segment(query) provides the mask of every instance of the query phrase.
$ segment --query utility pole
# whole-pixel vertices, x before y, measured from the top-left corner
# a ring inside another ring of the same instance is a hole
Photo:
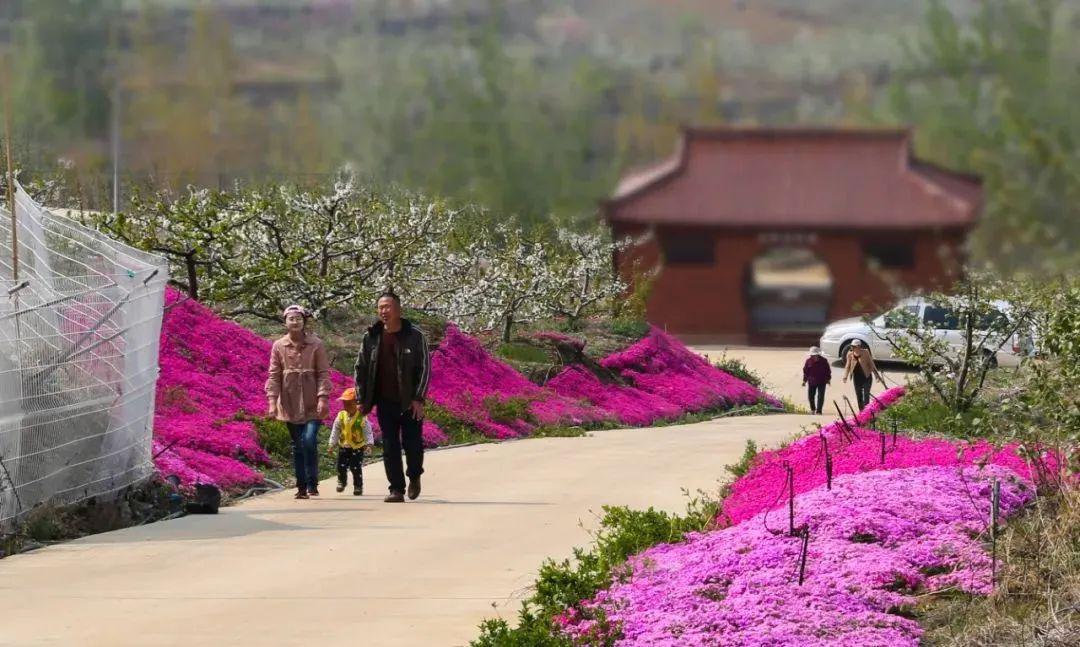
[[[119,178],[120,156],[120,89],[119,72],[117,71],[112,95],[112,157],[113,167],[112,214],[115,220],[119,209]]]
[[[3,65],[4,87],[4,103],[5,147],[7,184],[7,202],[10,213],[11,221],[12,269],[14,282],[19,280],[18,237],[18,225],[14,195],[14,184],[13,161],[11,151],[12,126],[11,119],[11,77],[10,54],[4,57]]]

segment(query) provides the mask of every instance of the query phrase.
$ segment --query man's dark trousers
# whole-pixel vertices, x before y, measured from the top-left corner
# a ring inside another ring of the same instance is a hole
[[[423,472],[423,456],[422,423],[416,419],[409,407],[403,408],[400,402],[382,399],[376,401],[376,414],[382,436],[383,448],[383,462],[391,492],[405,493],[406,485],[402,462],[402,447],[405,451],[408,478],[419,477]]]

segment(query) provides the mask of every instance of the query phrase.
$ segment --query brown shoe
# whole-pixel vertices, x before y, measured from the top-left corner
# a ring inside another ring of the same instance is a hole
[[[300,487],[297,492],[294,496],[295,499],[308,499],[309,497],[307,492],[305,488]]]
[[[312,487],[308,488],[308,492],[309,496],[313,497],[317,497],[319,496],[319,492],[317,486]]]
[[[404,502],[404,495],[400,492],[392,491],[389,495],[384,498],[384,502],[389,503],[399,503]]]
[[[410,500],[414,500],[421,494],[421,486],[420,477],[417,476],[410,479],[407,491],[407,495]]]

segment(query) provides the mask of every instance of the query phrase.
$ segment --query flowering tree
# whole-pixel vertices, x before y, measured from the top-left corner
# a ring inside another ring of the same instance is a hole
[[[580,233],[561,228],[555,233],[558,244],[554,246],[550,268],[551,281],[542,294],[542,305],[551,315],[565,317],[572,326],[577,325],[583,317],[596,308],[626,292],[627,286],[615,272],[613,262],[614,254],[627,246],[629,242],[613,243],[603,231]]]
[[[436,307],[440,314],[460,323],[468,330],[500,329],[504,341],[509,341],[513,325],[537,320],[545,315],[544,301],[548,290],[554,285],[550,252],[541,241],[531,238],[520,230],[500,223],[491,234],[470,242],[466,255],[457,255],[457,268],[461,273],[458,288]]]
[[[251,218],[250,214],[229,208],[230,195],[224,193],[189,187],[185,194],[177,196],[169,192],[159,192],[149,197],[136,194],[128,211],[114,215],[108,212],[86,212],[81,216],[84,222],[130,245],[163,255],[170,261],[170,277],[184,277],[176,280],[194,300],[208,295],[211,299],[229,298],[233,272],[244,265],[237,233]]]
[[[1031,325],[1033,309],[1017,294],[1010,294],[1010,285],[994,277],[975,273],[960,281],[951,295],[935,294],[928,297],[928,313],[922,320],[914,318],[904,322],[896,321],[889,331],[880,335],[891,347],[895,356],[918,369],[930,387],[950,410],[959,413],[969,410],[975,403],[985,384],[989,371],[997,365],[996,353]],[[1011,307],[1007,313],[998,308],[1000,302],[1008,302]],[[942,330],[954,331],[943,335]]]
[[[286,187],[243,195],[232,208],[251,216],[240,233],[247,257],[246,270],[238,278],[237,310],[233,311],[274,318],[285,300],[304,303],[318,316],[330,309],[369,300],[385,288],[409,289],[409,278],[431,262],[433,241],[442,240],[453,223],[453,217],[442,204],[411,195],[382,194],[359,187],[352,173],[346,171],[326,190],[301,191]]]

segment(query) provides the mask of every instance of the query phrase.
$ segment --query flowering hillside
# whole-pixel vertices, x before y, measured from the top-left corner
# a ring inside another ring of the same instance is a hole
[[[795,497],[795,526],[809,529],[803,584],[798,583],[803,538],[785,533],[787,520],[759,515],[728,529],[691,536],[684,544],[661,544],[630,559],[624,577],[583,605],[584,613],[573,611],[556,620],[571,637],[583,638],[596,630],[595,613],[599,608],[620,634],[619,647],[671,645],[821,645],[882,646],[917,645],[921,631],[917,623],[894,612],[914,603],[914,592],[952,587],[976,594],[990,590],[990,560],[978,538],[989,522],[991,478],[1001,479],[1000,513],[1003,519],[1015,513],[1034,497],[1033,485],[1003,466],[981,468],[923,467],[844,475],[836,480],[831,491],[822,487]]]
[[[924,466],[969,466],[989,463],[1004,466],[1027,479],[1035,478],[1031,466],[1019,455],[1019,446],[1015,443],[999,448],[985,441],[961,444],[941,438],[915,439],[902,435],[892,436],[885,433],[884,458],[882,462],[882,433],[859,426],[848,427],[838,421],[821,429],[819,433],[807,436],[779,450],[763,452],[756,457],[749,472],[732,485],[730,494],[723,503],[722,519],[723,523],[736,524],[778,505],[787,487],[787,467],[791,466],[796,494],[806,492],[826,484],[828,476],[826,468],[826,449],[831,459],[833,478],[852,473]],[[903,386],[889,390],[858,415],[856,422],[861,425],[869,424],[877,413],[903,395]],[[1053,457],[1045,456],[1044,462],[1053,463]]]
[[[176,475],[184,483],[212,483],[229,489],[261,482],[262,476],[251,465],[268,463],[270,458],[258,443],[254,425],[243,417],[264,415],[266,408],[264,387],[271,342],[233,323],[220,318],[207,308],[169,289],[166,296],[167,311],[163,319],[154,423],[154,444],[155,464],[163,475]],[[335,392],[340,392],[352,380],[332,370]]]
[[[778,407],[780,403],[751,385],[716,368],[688,349],[675,338],[654,327],[645,338],[622,351],[601,359],[600,365],[625,379],[629,385],[606,384],[590,372],[579,366],[568,367],[547,385],[561,396],[585,401],[606,412],[621,424],[643,426],[689,413],[764,402]]]
[[[601,365],[622,375],[628,384],[606,384],[581,366],[568,367],[545,387],[535,385],[510,366],[492,357],[476,340],[450,325],[433,356],[429,401],[453,419],[490,438],[501,439],[527,436],[542,426],[647,425],[693,412],[761,402],[768,397],[748,384],[714,368],[663,332],[654,329],[644,340],[602,360]],[[229,489],[261,482],[262,476],[253,466],[271,461],[259,442],[250,418],[265,415],[264,386],[271,342],[231,322],[219,318],[210,310],[170,289],[165,300],[169,308],[163,320],[155,423],[154,461],[162,474],[178,476],[183,483],[212,483]],[[433,421],[424,421],[423,438],[428,447],[446,444],[449,438]],[[335,395],[351,384],[351,378],[332,370]],[[331,415],[338,411],[338,401],[332,400]]]
[[[528,435],[538,425],[578,425],[601,422],[608,418],[609,414],[574,400],[562,397],[551,390],[535,385],[507,364],[492,357],[475,338],[469,337],[452,325],[447,327],[445,335],[432,357],[432,377],[428,397],[431,402],[446,409],[449,414],[488,437],[502,439]],[[513,400],[527,402],[527,409],[536,422],[521,419],[501,420],[492,414],[492,409]]]
[[[555,626],[577,644],[605,643],[623,647],[653,645],[917,645],[923,630],[901,611],[915,604],[917,593],[954,589],[976,595],[992,591],[991,560],[982,543],[990,521],[992,482],[1000,482],[999,518],[1011,517],[1034,498],[1036,474],[1012,446],[996,452],[990,445],[885,437],[886,462],[881,462],[881,433],[838,422],[782,450],[761,454],[746,475],[736,481],[723,507],[724,529],[688,535],[683,543],[657,545],[631,558],[606,589],[555,617]],[[900,388],[888,391],[850,422],[864,426],[904,394]],[[831,483],[825,471],[825,445],[830,445]],[[787,481],[790,466],[795,483]]]

